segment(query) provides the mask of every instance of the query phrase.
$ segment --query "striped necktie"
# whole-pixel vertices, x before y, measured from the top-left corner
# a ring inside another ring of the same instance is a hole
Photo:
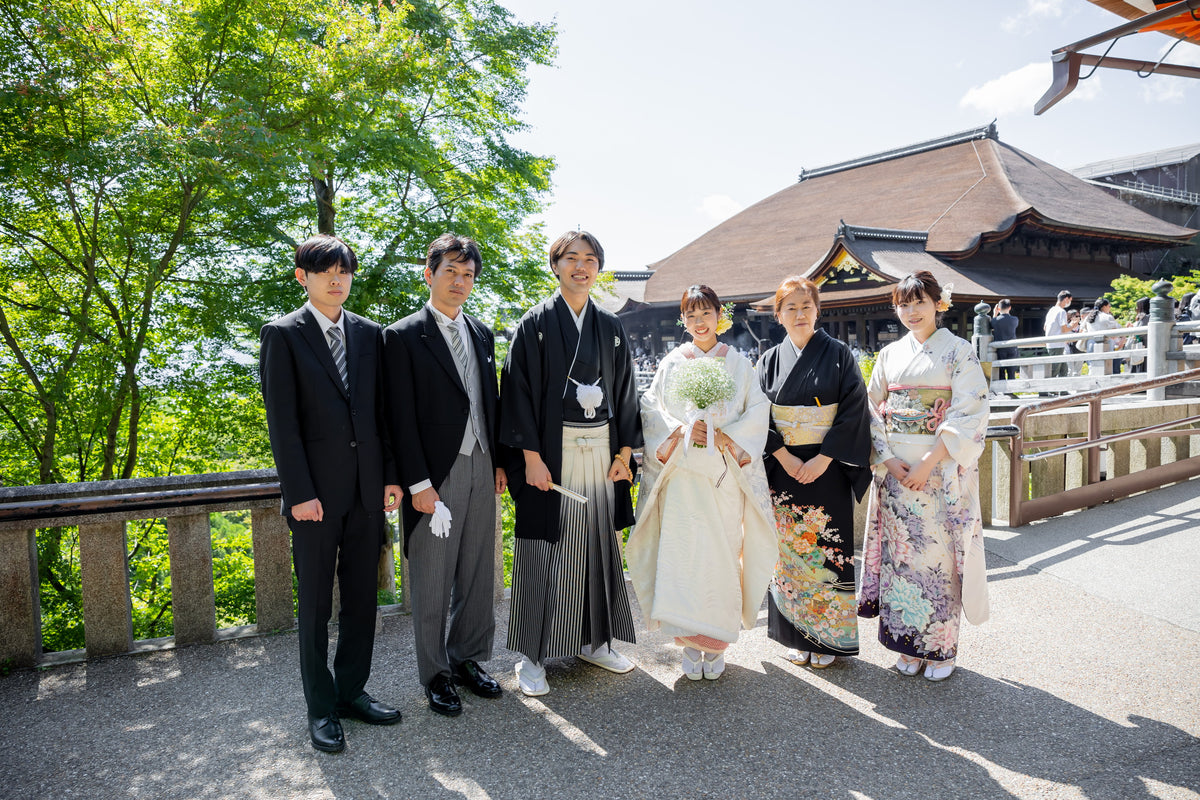
[[[346,360],[346,353],[342,338],[342,330],[336,326],[328,328],[328,336],[330,345],[331,355],[340,375],[344,388],[349,392],[348,374]]]
[[[449,330],[453,353],[464,376],[468,372],[465,348],[460,336],[459,328],[457,322],[452,322],[449,326]]]

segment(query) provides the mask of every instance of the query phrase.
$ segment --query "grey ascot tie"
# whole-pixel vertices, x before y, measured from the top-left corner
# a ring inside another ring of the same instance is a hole
[[[344,388],[349,392],[348,374],[346,360],[346,353],[343,341],[341,329],[335,326],[329,328],[328,335],[331,354],[340,375]]]
[[[464,345],[461,339],[458,324],[453,321],[449,326],[450,339],[454,356],[464,376],[468,371],[468,367],[466,354]]]

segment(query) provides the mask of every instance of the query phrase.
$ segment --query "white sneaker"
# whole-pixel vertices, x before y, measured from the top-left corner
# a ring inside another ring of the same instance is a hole
[[[599,649],[593,651],[590,646],[584,646],[582,650],[577,657],[584,661],[600,667],[614,673],[621,674],[634,670],[634,665],[629,659],[612,649],[608,645],[604,645]]]
[[[520,689],[524,695],[532,697],[543,696],[550,692],[544,667],[534,664],[526,659],[523,659],[517,663],[515,670]]]
[[[704,653],[702,669],[704,678],[708,680],[714,680],[718,679],[725,669],[724,653],[720,653],[716,654]]]
[[[784,656],[785,659],[794,664],[799,666],[808,663],[811,654],[807,651],[799,651],[798,649],[792,648],[787,651]]]

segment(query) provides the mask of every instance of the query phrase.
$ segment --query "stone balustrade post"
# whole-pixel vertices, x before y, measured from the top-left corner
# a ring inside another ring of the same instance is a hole
[[[0,665],[34,666],[41,655],[41,626],[37,564],[36,530],[0,530]]]
[[[213,577],[212,539],[209,514],[203,513],[167,518],[167,524],[171,580],[172,606],[175,641],[177,645],[213,642],[215,638],[215,601]]]
[[[1167,374],[1169,369],[1167,357],[1174,320],[1174,302],[1168,295],[1173,287],[1172,282],[1160,280],[1151,287],[1155,295],[1151,300],[1147,339],[1147,377],[1160,377]],[[1165,386],[1147,391],[1147,400],[1159,402],[1165,400],[1166,394]]]
[[[292,567],[290,533],[285,519],[279,512],[277,507],[253,508],[251,514],[255,585],[256,617],[259,632],[266,632],[291,629],[295,623],[292,578]]]
[[[120,521],[91,524],[80,524],[79,529],[80,560],[85,642],[88,658],[129,652],[133,647],[132,616],[125,523]]]

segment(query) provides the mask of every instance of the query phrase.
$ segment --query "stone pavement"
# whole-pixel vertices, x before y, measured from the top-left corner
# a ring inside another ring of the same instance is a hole
[[[402,707],[405,722],[389,729],[347,722],[348,750],[334,757],[313,751],[306,738],[294,633],[12,674],[0,679],[5,728],[0,756],[0,798],[663,798],[873,798],[1200,798],[1200,480],[1119,502],[1012,531],[988,531],[993,619],[981,627],[964,626],[958,672],[943,685],[899,676],[865,620],[862,656],[820,671],[790,665],[765,635],[765,617],[729,651],[727,673],[717,682],[689,682],[677,670],[678,651],[661,636],[642,633],[638,645],[622,648],[640,668],[618,677],[570,658],[550,663],[551,695],[534,700],[515,693],[514,654],[502,649],[488,665],[508,690],[500,700],[484,701],[464,694],[465,712],[455,720],[430,713],[416,679],[409,618],[388,617],[377,645],[371,692]],[[503,642],[507,606],[500,606],[498,642]]]

